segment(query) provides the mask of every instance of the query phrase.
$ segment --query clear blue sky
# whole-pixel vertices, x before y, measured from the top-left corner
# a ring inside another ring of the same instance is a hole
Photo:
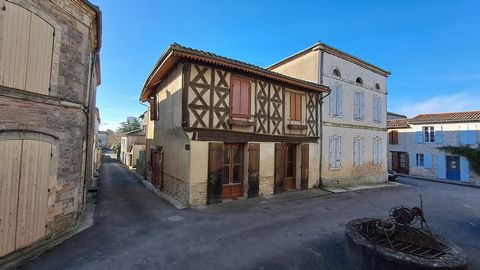
[[[97,105],[100,109],[102,121],[101,129],[114,128],[128,116],[139,116],[146,108],[138,103],[139,94],[146,78],[157,60],[170,43],[176,42],[186,46],[209,51],[264,67],[313,44],[319,40],[392,72],[388,82],[388,110],[413,116],[418,113],[469,110],[480,109],[480,1],[331,1],[291,1],[287,4],[282,1],[173,1],[139,0],[134,1],[90,0],[103,10],[103,47],[101,52],[102,84],[98,89]]]

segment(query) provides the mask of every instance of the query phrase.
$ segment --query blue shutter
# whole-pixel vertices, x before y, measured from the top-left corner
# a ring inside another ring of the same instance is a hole
[[[464,182],[469,182],[470,178],[470,174],[469,163],[468,159],[464,157],[460,157],[460,180]]]
[[[421,130],[420,131],[416,131],[416,141],[418,144],[422,144],[423,142],[423,134]]]
[[[435,143],[437,143],[441,144],[443,141],[443,135],[442,130],[435,130]]]
[[[437,178],[444,179],[446,179],[446,159],[444,155],[439,155],[437,159]]]
[[[424,168],[429,169],[433,168],[432,167],[432,155],[428,154],[424,154]]]
[[[410,157],[410,166],[411,168],[416,167],[416,158],[417,160],[416,154],[415,152],[411,152],[409,153]]]
[[[468,130],[467,134],[467,138],[468,144],[476,144],[476,131],[474,130]]]
[[[469,141],[468,136],[468,131],[466,130],[461,130],[460,133],[460,144],[466,144],[470,143],[467,141]]]

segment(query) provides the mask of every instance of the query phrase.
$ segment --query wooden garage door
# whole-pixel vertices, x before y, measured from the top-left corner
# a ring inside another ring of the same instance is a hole
[[[51,152],[51,146],[49,143],[32,140],[8,140],[4,141],[0,141],[0,256],[4,255],[28,245],[43,237],[45,234],[46,220],[48,203],[48,190],[50,174]]]

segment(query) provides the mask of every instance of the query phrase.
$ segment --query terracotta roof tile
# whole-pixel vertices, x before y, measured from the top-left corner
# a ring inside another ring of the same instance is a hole
[[[480,111],[470,111],[466,112],[460,112],[440,113],[424,114],[420,114],[414,117],[415,118],[408,119],[408,123],[412,124],[429,123],[441,123],[464,122],[476,122],[480,121]]]
[[[410,127],[408,123],[408,119],[406,118],[402,119],[396,119],[388,120],[387,123],[387,128],[391,129],[398,128],[408,128]]]

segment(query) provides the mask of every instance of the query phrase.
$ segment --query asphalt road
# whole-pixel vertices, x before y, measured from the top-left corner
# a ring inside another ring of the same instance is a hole
[[[94,225],[23,267],[23,269],[359,269],[354,265],[350,265],[345,246],[344,226],[351,219],[363,217],[386,217],[390,208],[399,205],[418,206],[419,194],[423,195],[424,210],[431,230],[444,236],[462,248],[468,256],[470,269],[480,269],[480,189],[404,178],[398,180],[408,186],[366,190],[301,199],[297,198],[272,202],[264,200],[234,202],[203,208],[178,210],[161,199],[148,189],[121,165],[107,161],[102,170]]]

